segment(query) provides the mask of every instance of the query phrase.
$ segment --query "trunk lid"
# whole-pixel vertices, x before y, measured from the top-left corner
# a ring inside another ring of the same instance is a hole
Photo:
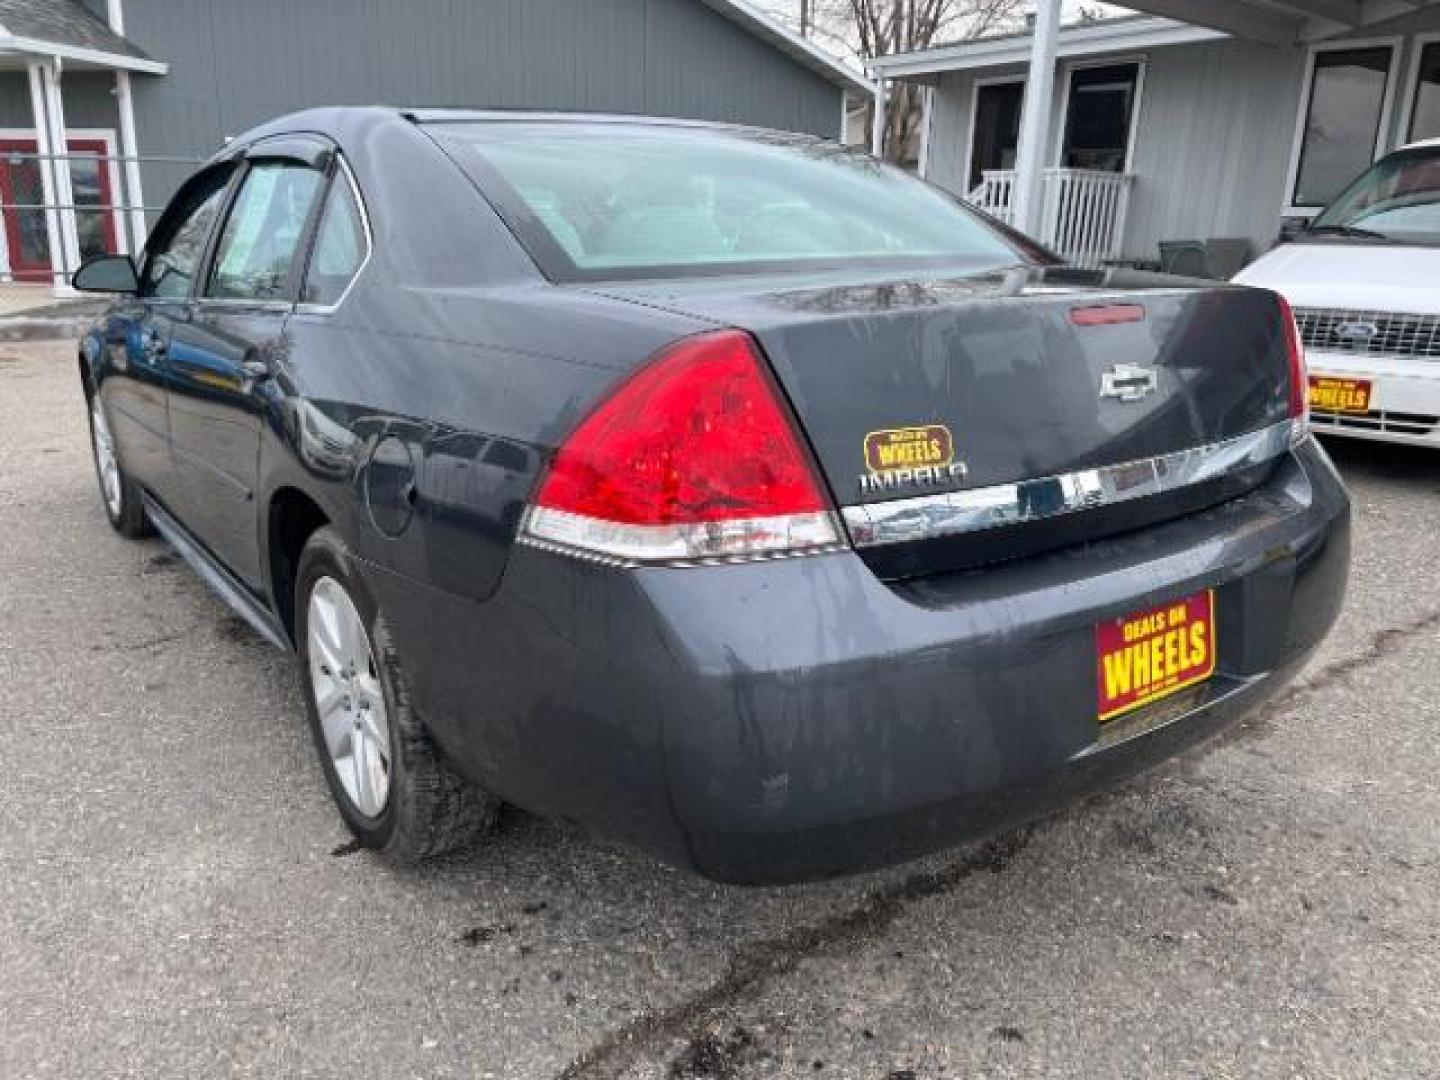
[[[750,331],[760,342],[842,510],[952,492],[992,489],[1192,451],[1284,423],[1288,417],[1289,358],[1276,300],[1267,292],[1220,285],[1199,287],[1162,276],[1050,268],[953,279],[903,281],[704,279],[607,287],[606,293]],[[877,568],[897,577],[932,572],[1030,551],[1183,513],[1197,502],[1195,490],[1084,516],[1085,528],[1047,528],[995,527],[935,545],[917,529],[914,542],[865,553]],[[1234,483],[1206,486],[1204,502],[1234,493]],[[905,468],[928,470],[918,482]]]

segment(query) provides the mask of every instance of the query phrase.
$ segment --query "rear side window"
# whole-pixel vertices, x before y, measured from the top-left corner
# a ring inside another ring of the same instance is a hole
[[[547,274],[563,280],[868,264],[905,267],[961,262],[968,268],[998,268],[1028,261],[1001,234],[950,197],[896,169],[823,140],[753,131],[577,122],[527,123],[501,122],[437,124],[431,131],[483,188]]]
[[[342,169],[336,173],[318,229],[302,299],[308,303],[328,306],[338,303],[364,262],[368,251],[368,240],[363,219],[353,184],[346,171]]]
[[[290,162],[261,162],[254,164],[245,177],[219,240],[213,269],[205,296],[213,298],[256,300],[287,300],[292,270],[301,247],[306,223],[323,178],[318,170]]]

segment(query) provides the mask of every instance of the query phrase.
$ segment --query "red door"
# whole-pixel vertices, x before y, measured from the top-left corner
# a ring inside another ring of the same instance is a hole
[[[16,206],[38,206],[44,203],[40,161],[22,155],[38,152],[35,139],[0,139],[0,194],[11,273],[16,281],[51,281],[52,271],[43,209],[17,209]],[[96,139],[71,139],[68,143],[70,154],[87,155],[69,160],[76,207],[76,220],[81,258],[117,250],[109,167],[103,157],[109,152],[105,141]]]

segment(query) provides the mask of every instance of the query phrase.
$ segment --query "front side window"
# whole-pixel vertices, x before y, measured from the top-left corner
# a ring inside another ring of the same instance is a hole
[[[315,169],[295,163],[263,161],[254,164],[246,174],[220,237],[213,268],[205,295],[212,298],[251,300],[287,300],[291,273],[304,236],[305,225],[324,176]]]
[[[354,189],[344,170],[336,174],[319,225],[304,288],[303,299],[311,304],[330,305],[337,303],[362,265],[367,253],[367,236]]]
[[[1313,223],[1312,232],[1317,236],[1333,235],[1334,231],[1354,232],[1361,240],[1368,234],[1375,234],[1375,239],[1415,244],[1440,245],[1440,149],[1400,151],[1377,163]]]
[[[233,168],[225,165],[201,175],[184,190],[157,229],[147,249],[147,256],[140,289],[141,296],[164,300],[181,300],[188,297],[208,239],[222,204]]]
[[[996,269],[1024,263],[1027,258],[1000,233],[946,195],[894,168],[822,140],[739,130],[574,122],[529,123],[499,122],[438,124],[435,134],[490,197],[544,271],[558,280],[594,279],[847,266],[963,265],[967,269]]]
[[[1393,51],[1389,46],[1324,51],[1317,54],[1310,96],[1307,103],[1293,202],[1296,207],[1322,207],[1328,205],[1372,163],[1376,153],[1393,59]]]
[[[1411,116],[1410,141],[1416,141],[1440,138],[1440,42],[1433,42],[1423,46],[1418,67],[1418,81]]]

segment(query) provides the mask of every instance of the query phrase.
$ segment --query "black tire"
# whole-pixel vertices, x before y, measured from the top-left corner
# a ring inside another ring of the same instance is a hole
[[[409,681],[388,627],[347,546],[334,530],[326,526],[315,532],[306,543],[297,567],[295,602],[296,639],[307,712],[313,736],[331,794],[344,821],[361,846],[373,850],[393,865],[411,865],[464,846],[495,827],[500,801],[459,777],[447,763],[412,706]],[[345,789],[328,748],[316,700],[309,655],[309,614],[311,594],[318,582],[326,577],[339,584],[356,609],[368,633],[373,669],[384,693],[391,747],[388,797],[377,817],[364,815]]]
[[[96,409],[102,410],[101,417],[105,422],[107,431],[111,430],[103,404],[97,393],[92,390],[87,397],[87,417],[94,465],[103,509],[112,527],[124,537],[140,540],[153,534],[153,529],[145,511],[141,489],[126,473],[112,438],[110,452],[114,458],[118,482],[118,504],[113,504],[106,490],[106,481],[101,461],[100,443],[96,428]]]

